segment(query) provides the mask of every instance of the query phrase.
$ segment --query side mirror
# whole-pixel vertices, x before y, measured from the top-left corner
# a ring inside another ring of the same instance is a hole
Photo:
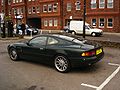
[[[89,30],[89,28],[85,28],[88,30]]]
[[[29,47],[29,42],[27,42],[26,43]]]
[[[26,43],[28,46],[32,46],[31,45],[28,40]]]

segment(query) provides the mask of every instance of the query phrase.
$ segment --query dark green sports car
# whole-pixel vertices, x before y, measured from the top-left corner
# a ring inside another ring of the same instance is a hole
[[[60,72],[68,72],[72,67],[85,66],[93,64],[97,62],[103,58],[104,54],[102,46],[96,43],[92,43],[87,41],[88,40],[80,40],[72,37],[61,35],[52,34],[50,35],[41,35],[37,36],[26,42],[16,43],[8,45],[8,51],[10,58],[14,61],[21,59],[36,60],[41,62],[48,63],[54,65],[56,69]]]

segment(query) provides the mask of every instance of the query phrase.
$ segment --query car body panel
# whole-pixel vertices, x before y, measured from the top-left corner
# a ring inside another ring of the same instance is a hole
[[[87,65],[95,63],[103,58],[104,54],[104,51],[98,55],[96,55],[88,57],[83,57],[80,55],[84,52],[93,51],[93,50],[95,51],[100,48],[103,50],[102,46],[98,44],[93,44],[83,43],[81,44],[73,42],[75,40],[71,41],[72,38],[71,37],[69,41],[69,38],[65,38],[66,36],[64,37],[63,35],[63,37],[59,35],[41,35],[36,37],[35,37],[27,42],[23,43],[18,43],[12,44],[8,46],[8,52],[11,47],[14,47],[19,55],[20,57],[21,58],[31,60],[43,62],[50,64],[54,64],[53,63],[55,56],[59,55],[63,55],[67,57],[69,60],[72,66],[73,67],[78,66]],[[36,45],[32,45],[28,44],[31,43],[29,42],[37,38],[38,37],[45,37],[43,36],[47,37],[46,42],[45,40],[46,44],[44,45],[40,45],[42,46]],[[53,38],[57,40],[58,40],[59,44],[54,44],[50,45],[48,44],[48,40],[49,38]],[[85,64],[82,64],[83,63]]]

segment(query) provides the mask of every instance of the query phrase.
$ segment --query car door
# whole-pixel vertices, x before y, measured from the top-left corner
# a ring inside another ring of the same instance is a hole
[[[40,60],[44,60],[44,59],[46,55],[46,48],[47,36],[38,36],[40,37],[36,37],[31,40],[27,43],[27,47],[23,47],[22,51],[23,49],[23,54],[25,57],[26,58],[32,60],[38,60],[36,61]]]
[[[90,29],[86,24],[85,26],[85,33],[86,35],[90,35]]]
[[[58,49],[58,46],[59,40],[54,37],[48,37],[46,48],[46,59],[49,64],[53,64],[53,62],[51,62],[55,59],[53,58],[56,54]]]

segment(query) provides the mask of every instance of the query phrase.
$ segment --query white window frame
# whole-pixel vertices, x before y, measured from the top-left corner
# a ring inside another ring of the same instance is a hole
[[[4,2],[4,0],[1,0],[1,6],[3,6]]]
[[[32,8],[30,6],[28,9],[28,14],[32,14]]]
[[[16,8],[12,9],[14,10],[14,15],[16,15],[17,11],[17,9]]]
[[[76,3],[76,10],[80,10],[80,2],[81,4],[80,0],[77,0]]]
[[[8,0],[8,5],[11,5],[11,0]]]
[[[24,10],[23,8],[24,7],[20,8],[20,14],[23,14]]]
[[[99,8],[103,9],[104,7],[105,9],[105,0],[99,0]],[[104,2],[101,2],[102,1]]]
[[[52,12],[52,4],[48,4],[48,12]]]
[[[105,27],[105,18],[99,18],[99,27],[102,28],[104,28]],[[103,25],[104,23],[103,27],[102,25],[100,25],[101,24],[100,19],[103,19],[104,20]]]
[[[114,0],[107,0],[107,8],[113,8],[114,6]],[[110,5],[111,3],[112,7]]]
[[[15,1],[17,0],[13,0],[13,3],[17,2]]]
[[[18,2],[19,4],[19,0],[15,0],[17,4]]]
[[[91,23],[92,27],[97,27],[97,23],[97,19],[95,18],[94,17],[92,20],[91,18]],[[93,19],[95,19],[96,20],[95,24],[94,22],[93,24]],[[93,25],[94,23],[95,25]]]
[[[58,3],[54,3],[53,6],[53,12],[57,12],[58,10]]]
[[[23,0],[19,0],[19,2],[23,2]]]
[[[52,27],[53,25],[53,20],[51,18],[49,21],[49,26]]]
[[[107,22],[107,28],[113,28],[113,18],[107,18]],[[111,23],[112,23],[112,26],[109,26],[108,24]],[[112,22],[109,22],[109,19],[112,19]]]
[[[47,12],[48,10],[47,9],[47,5],[45,3],[43,6],[43,12]],[[45,9],[46,9],[46,10],[45,11]]]
[[[40,13],[40,7],[38,5],[36,8],[36,13]]]
[[[58,20],[56,19],[54,19],[54,26],[57,27],[58,25]]]
[[[9,15],[11,15],[11,11],[12,12],[10,8],[9,13]]]
[[[44,20],[44,26],[47,27],[48,25],[48,21],[46,20]]]
[[[96,9],[97,8],[97,4],[96,0],[91,0],[91,9]],[[94,8],[94,6],[95,6],[95,7]]]
[[[17,8],[17,14],[20,14],[20,8]]]
[[[72,7],[70,2],[68,2],[67,5],[67,11],[71,11],[71,9]]]
[[[32,13],[36,13],[36,9],[33,5],[32,9]],[[35,11],[34,12],[34,10],[35,10]]]

